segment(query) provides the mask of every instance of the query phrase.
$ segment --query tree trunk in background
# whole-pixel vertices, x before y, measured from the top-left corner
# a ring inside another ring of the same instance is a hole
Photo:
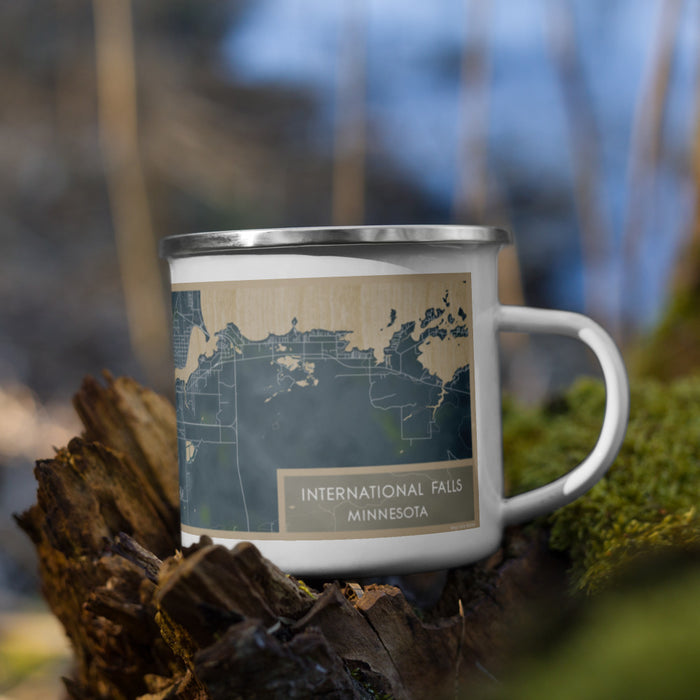
[[[157,254],[157,249],[139,150],[137,96],[131,6],[131,1],[93,0],[97,78],[97,91],[100,135],[130,337],[133,350],[153,385],[165,389],[171,380],[169,364],[162,362],[169,349],[168,315],[164,301],[164,292]]]
[[[650,235],[649,224],[663,152],[663,134],[668,106],[669,87],[672,79],[677,42],[684,4],[683,0],[669,0],[659,4],[659,13],[653,49],[650,54],[635,108],[628,165],[627,192],[624,227],[622,232],[620,302],[620,322],[624,331],[627,325],[624,318],[625,302],[636,294],[641,276],[639,272],[639,253],[645,238]]]
[[[246,542],[231,551],[206,541],[179,553],[178,492],[175,413],[169,402],[128,379],[107,377],[106,387],[88,378],[74,400],[86,432],[48,460],[37,462],[38,503],[16,519],[38,548],[43,593],[68,634],[75,653],[75,675],[65,683],[71,698],[147,699],[170,698],[375,698],[383,693],[399,698],[451,698],[496,673],[523,616],[552,580],[558,593],[563,585],[562,563],[548,552],[541,530],[509,531],[502,549],[485,562],[440,574],[393,579],[415,595],[421,586],[436,589],[431,604],[418,611],[397,586],[335,581],[313,582],[315,589],[283,573]]]
[[[600,129],[593,106],[576,30],[573,8],[569,1],[554,0],[547,5],[552,62],[558,76],[567,123],[572,165],[574,188],[574,196],[584,270],[584,311],[604,324],[614,337],[620,335],[613,318],[609,318],[608,304],[604,296],[604,286],[600,281],[605,262],[609,259],[613,237],[611,224],[605,204],[602,190],[603,174],[603,158]]]
[[[339,226],[362,225],[365,219],[366,121],[366,58],[367,8],[365,3],[354,0],[345,0],[345,12],[340,39],[341,47],[338,66],[334,123],[335,123],[333,164],[332,223]]]
[[[632,367],[640,374],[666,380],[700,371],[700,68],[699,64],[696,94],[695,129],[692,147],[692,170],[694,182],[694,216],[691,223],[688,241],[677,261],[672,278],[670,302],[660,324],[632,355]]]

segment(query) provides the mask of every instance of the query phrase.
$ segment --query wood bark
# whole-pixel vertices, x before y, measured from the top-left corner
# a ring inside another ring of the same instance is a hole
[[[506,663],[516,618],[538,598],[541,582],[561,579],[562,565],[549,554],[541,530],[509,532],[500,551],[486,561],[449,572],[426,579],[442,588],[438,601],[421,609],[409,603],[412,578],[396,580],[407,588],[369,582],[319,581],[304,583],[280,571],[249,542],[230,550],[205,540],[180,552],[175,414],[169,402],[127,378],[106,377],[104,384],[88,377],[74,399],[85,428],[84,434],[36,465],[37,503],[16,519],[37,547],[44,596],[64,627],[75,652],[75,671],[65,684],[69,698],[213,699],[224,698],[435,698],[460,696]]]

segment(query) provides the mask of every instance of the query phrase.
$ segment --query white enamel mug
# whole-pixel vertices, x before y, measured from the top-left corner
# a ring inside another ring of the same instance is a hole
[[[171,271],[180,479],[182,543],[186,547],[205,535],[228,547],[249,540],[282,569],[296,575],[355,576],[426,571],[462,565],[483,558],[498,548],[504,527],[551,511],[576,499],[600,479],[613,461],[624,438],[629,410],[628,380],[620,354],[607,333],[591,319],[575,313],[500,305],[497,295],[497,254],[511,239],[508,232],[498,228],[454,226],[400,226],[255,230],[189,234],[165,238],[160,247]],[[554,333],[578,338],[594,352],[603,370],[607,397],[602,431],[591,454],[562,478],[514,498],[504,498],[498,346],[499,331]]]

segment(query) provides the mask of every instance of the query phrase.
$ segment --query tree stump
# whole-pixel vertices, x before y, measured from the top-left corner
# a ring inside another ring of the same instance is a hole
[[[87,377],[73,401],[86,430],[49,459],[36,462],[37,503],[16,519],[38,550],[43,595],[66,630],[75,654],[75,671],[65,682],[69,698],[149,699],[314,698],[436,698],[461,696],[473,683],[484,682],[505,662],[516,622],[540,595],[543,581],[562,581],[563,564],[548,553],[543,530],[509,530],[501,550],[486,561],[449,572],[438,601],[418,609],[397,586],[361,581],[299,581],[279,570],[248,542],[230,550],[205,540],[180,552],[175,413],[171,403],[128,378],[115,379],[106,373],[104,384]],[[441,586],[445,576],[395,578],[406,591],[419,582]]]

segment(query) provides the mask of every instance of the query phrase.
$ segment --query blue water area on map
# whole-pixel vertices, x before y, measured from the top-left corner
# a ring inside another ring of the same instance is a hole
[[[217,348],[210,356],[200,356],[197,369],[185,380],[176,381],[176,397],[183,524],[207,528],[246,531],[278,531],[277,470],[281,468],[325,468],[406,464],[471,458],[472,452],[470,382],[470,366],[460,367],[446,384],[421,364],[421,345],[438,334],[434,328],[425,330],[415,338],[416,322],[403,323],[393,334],[380,363],[371,349],[348,349],[349,330],[318,329],[298,332],[294,318],[287,333],[255,341],[246,338],[233,322],[216,332]],[[175,292],[172,300],[179,318],[174,342],[177,347],[188,343],[195,325],[203,330],[199,293]],[[456,338],[469,334],[466,325],[451,329]]]

